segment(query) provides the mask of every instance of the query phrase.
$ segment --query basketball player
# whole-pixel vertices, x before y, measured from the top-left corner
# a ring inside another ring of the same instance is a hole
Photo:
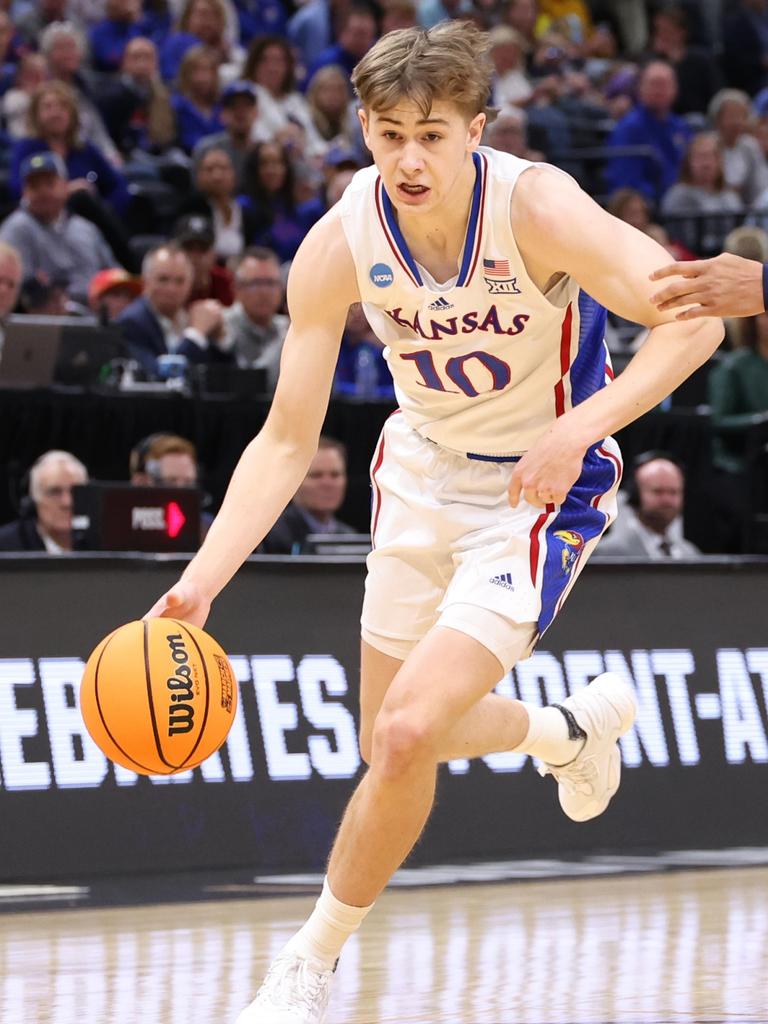
[[[733,317],[757,316],[768,308],[768,265],[730,253],[722,253],[716,257],[705,260],[677,262],[659,269],[651,275],[651,280],[656,281],[671,277],[677,278],[651,298],[660,311],[679,310],[684,307],[677,315],[677,320],[689,320],[704,316]]]
[[[563,812],[579,822],[601,814],[619,785],[618,737],[630,727],[636,710],[632,689],[615,676],[603,675],[558,706],[541,708],[492,693],[504,673],[533,650],[615,512],[621,460],[610,434],[652,408],[712,353],[722,338],[722,324],[710,319],[678,324],[651,304],[649,275],[667,256],[653,240],[606,214],[565,174],[480,147],[491,73],[485,35],[467,24],[448,21],[429,31],[406,29],[386,35],[367,53],[354,73],[363,133],[376,165],[356,174],[339,204],[312,229],[294,260],[288,287],[292,322],[282,358],[280,381],[267,422],[240,459],[218,518],[181,580],[150,611],[204,623],[211,602],[270,527],[300,484],[317,446],[347,311],[358,300],[386,348],[401,408],[386,424],[373,458],[373,538],[362,618],[361,748],[369,769],[350,801],[332,851],[322,894],[311,917],[276,960],[254,1002],[240,1015],[239,1024],[319,1024],[325,1018],[329,987],[342,947],[413,846],[431,810],[438,762],[513,749],[531,754],[557,779]],[[614,383],[603,339],[604,311],[598,302],[653,328],[645,345]]]

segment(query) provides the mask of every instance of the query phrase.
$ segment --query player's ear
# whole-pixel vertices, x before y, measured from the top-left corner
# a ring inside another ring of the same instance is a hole
[[[467,146],[470,151],[474,151],[480,144],[487,118],[485,112],[480,112],[472,118],[468,125],[467,134]]]
[[[357,115],[360,123],[366,148],[370,151],[371,147],[369,141],[370,123],[367,111],[361,106],[357,111]]]

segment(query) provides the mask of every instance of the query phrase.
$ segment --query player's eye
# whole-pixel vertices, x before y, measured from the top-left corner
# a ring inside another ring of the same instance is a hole
[[[436,133],[427,133],[425,136],[426,141],[431,142],[441,141],[442,136]]]
[[[383,137],[391,141],[397,139],[399,135],[395,132],[390,130],[383,132]]]

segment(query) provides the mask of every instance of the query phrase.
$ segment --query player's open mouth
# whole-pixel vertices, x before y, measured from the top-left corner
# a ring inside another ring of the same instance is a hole
[[[413,197],[418,197],[424,195],[430,191],[428,187],[423,185],[415,184],[400,183],[397,187],[399,193],[406,196]]]

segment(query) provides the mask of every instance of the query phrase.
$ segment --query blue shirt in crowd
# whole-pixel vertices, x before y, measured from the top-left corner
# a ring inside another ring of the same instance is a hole
[[[140,26],[136,23],[129,23],[117,21],[110,19],[105,19],[96,23],[92,28],[90,34],[90,49],[92,64],[97,71],[112,72],[119,70],[125,48],[128,42],[142,34]]]
[[[677,180],[684,153],[693,134],[693,129],[683,118],[671,113],[661,119],[645,107],[638,106],[623,117],[615,127],[608,141],[609,147],[647,146],[653,150],[653,155],[643,156],[619,156],[609,159],[606,168],[606,181],[610,193],[621,187],[635,188],[655,203]]]
[[[127,179],[105,158],[100,149],[91,143],[87,142],[70,149],[64,158],[70,180],[83,178],[91,182],[102,199],[106,201],[117,214],[124,214],[130,201]],[[22,185],[20,178],[20,168],[23,161],[29,156],[50,150],[48,143],[39,137],[15,141],[11,155],[10,186],[13,195],[17,201],[21,197]]]

